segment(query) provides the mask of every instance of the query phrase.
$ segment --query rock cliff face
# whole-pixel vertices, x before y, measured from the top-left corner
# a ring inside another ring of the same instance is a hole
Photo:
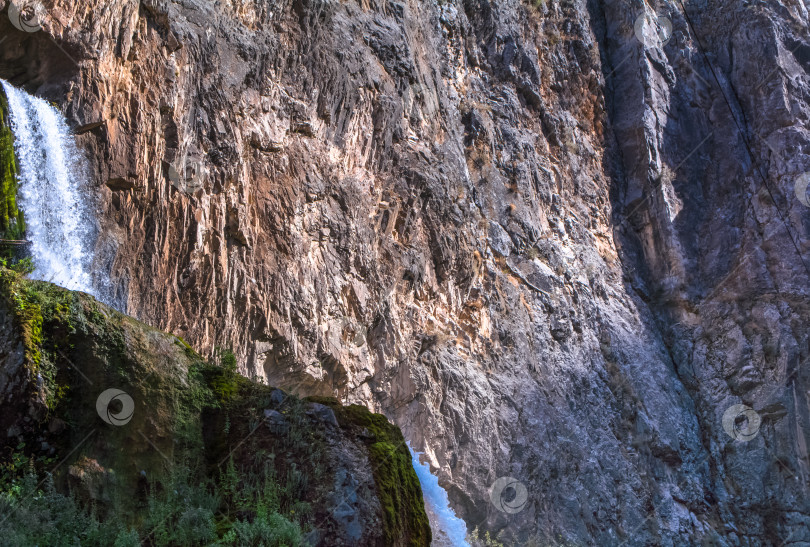
[[[146,322],[180,334],[205,354],[218,345],[234,347],[243,370],[300,393],[365,403],[389,416],[428,458],[467,525],[501,532],[504,538],[607,545],[687,544],[758,545],[810,542],[808,319],[809,212],[793,190],[810,166],[810,46],[805,3],[662,1],[654,6],[624,1],[379,1],[129,0],[44,3],[41,32],[23,33],[0,21],[0,76],[63,105],[92,163],[99,191],[98,267],[112,271],[109,299]],[[501,512],[491,500],[490,486],[503,475],[516,478],[528,490],[526,505]]]

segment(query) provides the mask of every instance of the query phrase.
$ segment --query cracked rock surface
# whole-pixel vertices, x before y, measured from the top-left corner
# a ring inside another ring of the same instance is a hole
[[[608,545],[810,545],[810,390],[809,210],[794,192],[797,178],[810,169],[810,41],[805,0],[777,2],[666,0],[653,6],[622,0],[281,1],[51,0],[40,33],[20,33],[0,16],[0,76],[58,103],[75,126],[99,191],[98,269],[111,272],[108,300],[150,324],[178,334],[206,354],[219,345],[234,347],[244,371],[286,389],[366,404],[390,417],[428,460],[464,521],[512,540]],[[529,498],[517,512],[501,512],[491,500],[490,485],[505,475],[525,484]],[[725,416],[732,404],[749,406],[760,419]]]

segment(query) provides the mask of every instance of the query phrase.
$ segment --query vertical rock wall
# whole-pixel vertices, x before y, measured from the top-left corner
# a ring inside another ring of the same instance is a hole
[[[796,0],[781,3],[666,1],[653,7],[625,1],[295,2],[125,0],[76,3],[52,1],[40,33],[19,33],[3,21],[0,76],[60,102],[75,123],[81,144],[93,160],[108,237],[99,244],[99,265],[110,269],[130,314],[182,336],[205,353],[220,344],[234,347],[245,370],[286,388],[366,403],[390,416],[429,459],[466,522],[515,537],[589,544],[679,545],[711,540],[735,546],[808,541],[807,433],[810,429],[807,365],[808,210],[795,195],[795,182],[808,169],[808,98],[810,63],[806,5]],[[492,501],[489,486],[508,475],[526,486],[527,502],[514,510]],[[735,440],[722,428],[726,409],[742,403],[758,415],[732,410],[731,431],[752,433],[752,440]],[[635,31],[640,15],[671,22],[659,37],[649,21]],[[734,414],[751,420],[734,428]]]

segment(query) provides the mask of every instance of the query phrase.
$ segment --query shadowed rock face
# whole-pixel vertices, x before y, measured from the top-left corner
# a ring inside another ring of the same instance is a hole
[[[672,23],[661,40],[648,22],[634,28],[643,8],[631,2],[394,2],[124,1],[53,1],[40,33],[24,34],[1,22],[0,76],[59,102],[82,134],[77,138],[93,162],[106,237],[98,244],[99,267],[109,268],[116,283],[111,295],[140,319],[180,334],[205,353],[222,344],[234,347],[244,370],[301,393],[336,396],[384,411],[429,458],[466,522],[515,538],[609,545],[762,544],[809,541],[808,394],[808,239],[810,212],[794,194],[795,180],[810,167],[810,49],[807,7],[799,0],[779,3],[663,2],[655,8]],[[515,512],[500,512],[490,500],[490,484],[507,475],[527,486],[527,502]],[[736,408],[725,422],[737,441],[723,429],[723,414],[736,403],[756,410],[734,429]]]

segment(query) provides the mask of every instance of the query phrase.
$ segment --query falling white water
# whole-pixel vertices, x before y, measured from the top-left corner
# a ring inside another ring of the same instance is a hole
[[[466,539],[466,525],[464,521],[456,516],[450,505],[447,493],[438,483],[438,478],[431,473],[429,465],[421,463],[419,459],[420,453],[414,452],[409,443],[407,443],[412,457],[413,466],[420,482],[427,511],[431,526],[433,538],[432,545],[439,547],[471,547]]]
[[[31,242],[31,252],[35,267],[32,277],[52,282],[67,288],[94,294],[91,273],[91,240],[95,231],[89,204],[84,195],[86,188],[83,160],[60,112],[43,100],[32,96],[0,80],[9,102],[11,127],[14,134],[15,150],[20,164],[19,183],[19,202],[25,218],[27,239]]]

